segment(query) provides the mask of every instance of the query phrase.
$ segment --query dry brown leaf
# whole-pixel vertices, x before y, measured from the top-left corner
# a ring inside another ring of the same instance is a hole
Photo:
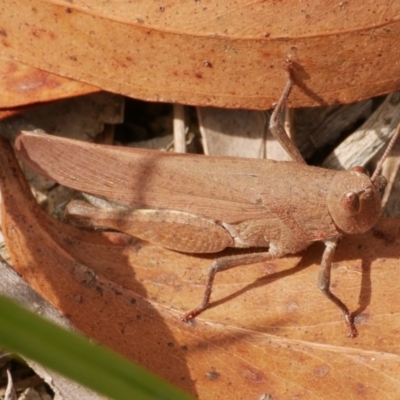
[[[53,74],[0,57],[0,88],[2,95],[0,99],[0,109],[6,109],[19,107],[53,100],[81,95],[100,91],[100,89],[87,84],[58,76]],[[15,114],[26,110],[21,108],[18,110],[13,110]],[[4,111],[0,111],[0,118],[1,118]]]
[[[352,340],[346,337],[346,327],[338,309],[317,291],[316,278],[323,247],[316,244],[300,255],[232,270],[218,275],[212,298],[212,307],[191,325],[182,323],[178,316],[199,303],[212,257],[184,255],[140,242],[128,244],[125,236],[103,234],[81,230],[50,218],[37,205],[17,164],[10,146],[1,138],[0,157],[0,182],[3,199],[2,210],[2,227],[15,268],[37,291],[65,314],[77,328],[94,339],[136,361],[201,399],[253,399],[268,398],[336,399],[340,397],[378,399],[400,397],[400,349],[398,343],[400,328],[400,293],[397,288],[400,225],[398,220],[381,220],[379,232],[344,238],[336,255],[331,287],[355,313],[360,336]]]
[[[282,63],[287,59],[293,60],[297,85],[289,101],[292,107],[338,103],[348,103],[396,90],[400,87],[400,66],[398,62],[400,25],[400,2],[383,0],[371,2],[361,0],[332,2],[266,1],[261,2],[237,1],[178,1],[140,0],[132,2],[123,1],[53,0],[1,0],[0,5],[0,55],[55,73],[88,83],[111,91],[140,99],[238,108],[259,109],[270,108],[280,95],[286,79]]]

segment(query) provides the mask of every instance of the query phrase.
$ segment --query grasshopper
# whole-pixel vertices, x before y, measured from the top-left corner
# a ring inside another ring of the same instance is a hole
[[[285,133],[278,118],[287,101],[293,83],[290,72],[288,82],[271,118],[270,127],[295,162],[280,162],[268,160],[167,153],[158,151],[93,144],[74,140],[35,133],[22,132],[16,141],[16,154],[30,169],[69,187],[114,200],[128,208],[122,210],[98,209],[88,204],[73,202],[68,207],[69,216],[92,220],[97,225],[117,230],[172,250],[191,253],[217,253],[228,247],[239,248],[267,248],[268,251],[219,257],[211,264],[202,301],[197,307],[183,315],[181,319],[187,322],[206,310],[209,305],[215,274],[232,268],[269,260],[299,252],[314,242],[321,241],[325,244],[317,284],[322,293],[342,311],[351,337],[357,337],[357,332],[352,315],[345,304],[329,290],[332,261],[338,241],[345,234],[363,233],[375,225],[381,213],[381,200],[387,181],[381,174],[382,165],[400,132],[398,128],[371,178],[363,167],[354,167],[347,171],[334,171],[306,165],[301,155]]]

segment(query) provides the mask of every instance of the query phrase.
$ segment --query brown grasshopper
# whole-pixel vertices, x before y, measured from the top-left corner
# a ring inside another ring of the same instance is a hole
[[[355,167],[347,171],[333,171],[307,165],[278,122],[278,115],[285,105],[293,83],[289,75],[289,81],[271,119],[271,127],[296,162],[280,162],[265,160],[167,153],[158,151],[91,144],[74,140],[33,133],[23,133],[16,139],[16,150],[20,159],[33,170],[66,186],[111,199],[134,209],[117,210],[96,208],[87,204],[71,203],[67,212],[77,218],[92,219],[95,224],[121,231],[150,242],[176,251],[192,253],[216,253],[228,247],[240,248],[257,247],[269,248],[265,252],[219,257],[211,264],[203,298],[199,306],[182,316],[183,322],[193,319],[208,307],[216,273],[240,266],[273,259],[301,251],[317,240],[325,243],[318,280],[318,289],[343,312],[350,338],[357,335],[353,317],[344,303],[330,291],[330,279],[332,260],[339,238],[343,235],[365,232],[375,225],[381,211],[381,198],[387,182],[380,174],[383,162],[400,132],[398,128],[374,173],[370,179],[363,167]]]

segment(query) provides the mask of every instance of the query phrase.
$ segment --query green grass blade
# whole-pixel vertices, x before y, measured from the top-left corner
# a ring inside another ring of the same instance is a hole
[[[119,355],[107,349],[92,344],[88,339],[67,331],[48,321],[24,309],[7,298],[0,296],[0,345],[6,348],[29,358],[97,392],[113,399],[120,400],[132,399],[139,400],[188,400],[192,398],[173,386],[140,367],[130,362]]]

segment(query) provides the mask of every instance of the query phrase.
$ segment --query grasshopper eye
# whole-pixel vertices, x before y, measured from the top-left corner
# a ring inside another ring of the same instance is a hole
[[[340,200],[340,204],[344,213],[349,216],[357,214],[360,210],[360,199],[358,194],[354,192],[349,192],[345,194],[344,194]]]
[[[379,191],[380,186],[384,186],[383,182],[372,182],[368,176],[361,172],[360,166],[350,171],[346,171],[338,172],[332,181],[327,197],[327,205],[331,216],[336,226],[346,233],[359,233],[364,232],[371,228],[379,218],[381,207],[381,197]]]

